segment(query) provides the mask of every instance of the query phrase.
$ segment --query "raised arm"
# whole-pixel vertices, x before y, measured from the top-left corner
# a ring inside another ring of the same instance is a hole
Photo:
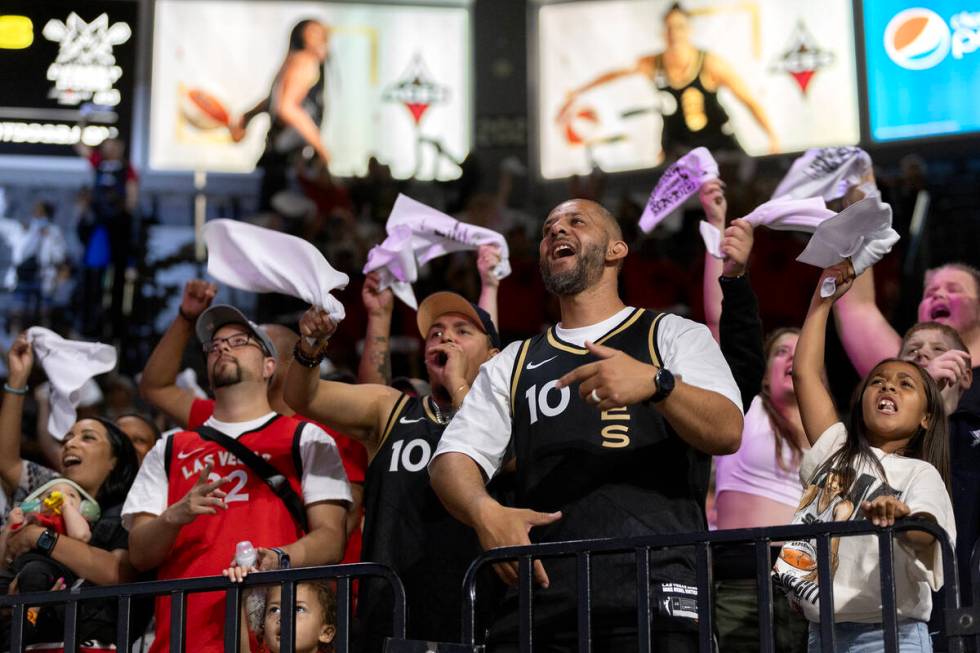
[[[329,163],[330,159],[329,153],[323,143],[319,127],[302,107],[302,102],[312,86],[316,83],[319,72],[319,64],[313,55],[303,52],[298,52],[291,55],[284,68],[278,98],[276,115],[279,119],[295,129],[325,163]]]
[[[390,289],[380,290],[380,275],[375,271],[367,274],[362,290],[362,301],[367,313],[367,327],[364,342],[364,348],[359,364],[357,381],[361,384],[389,385],[391,380],[390,336],[394,297]]]
[[[653,56],[644,56],[637,60],[633,66],[609,71],[600,75],[586,83],[568,92],[566,99],[559,111],[556,119],[559,123],[565,120],[565,115],[580,95],[594,88],[631,75],[642,74],[652,78],[655,72],[655,60]]]
[[[9,497],[20,484],[23,465],[21,455],[21,423],[28,378],[32,369],[34,360],[32,347],[25,332],[19,335],[12,345],[7,357],[8,365],[8,376],[4,390],[2,407],[0,407],[0,478],[5,492]]]
[[[495,326],[499,329],[497,296],[500,281],[493,272],[494,267],[501,261],[500,248],[494,245],[483,245],[478,248],[477,259],[477,264],[481,282],[481,290],[478,305],[489,314]]]
[[[813,295],[808,313],[802,328],[794,356],[793,375],[794,387],[806,436],[811,445],[832,425],[840,420],[829,391],[823,382],[826,332],[827,323],[833,302],[847,292],[853,280],[853,269],[847,261],[822,271]],[[837,289],[833,297],[821,298],[820,292],[823,281],[828,278],[836,279]]]
[[[722,306],[722,293],[718,278],[723,274],[723,262],[706,251],[704,259],[703,292],[703,298],[705,321],[715,340],[719,341],[719,324]],[[727,201],[724,194],[724,183],[720,180],[712,180],[703,184],[700,190],[699,197],[707,222],[724,233],[727,211]]]
[[[869,268],[854,280],[853,286],[848,293],[835,303],[833,310],[837,330],[844,348],[852,364],[863,379],[880,361],[896,355],[901,348],[902,338],[888,322],[876,304],[873,272],[873,268]]]
[[[163,412],[173,421],[182,427],[186,427],[194,399],[193,393],[175,385],[184,350],[194,335],[195,322],[204,310],[209,307],[217,291],[216,285],[200,280],[192,280],[186,284],[178,314],[159,341],[148,359],[140,381],[140,394],[148,402]]]
[[[779,153],[780,144],[775,131],[762,105],[758,102],[746,83],[735,71],[733,67],[724,60],[716,55],[708,54],[705,61],[705,65],[709,73],[714,79],[719,87],[726,87],[749,109],[756,121],[766,134],[769,140],[769,154]]]
[[[288,405],[298,413],[322,423],[364,443],[371,453],[376,446],[385,424],[401,393],[387,386],[368,384],[353,385],[320,380],[318,366],[308,367],[293,359],[288,370],[283,396]],[[320,358],[330,336],[336,327],[323,310],[312,308],[305,313],[299,324],[301,337],[298,345],[301,355],[308,360],[316,360]]]

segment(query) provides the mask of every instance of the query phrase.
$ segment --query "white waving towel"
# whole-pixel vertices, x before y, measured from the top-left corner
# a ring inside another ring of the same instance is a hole
[[[826,208],[823,198],[816,197],[805,199],[791,199],[781,198],[764,203],[743,218],[755,227],[766,226],[772,229],[813,233],[821,223],[833,217],[836,213]],[[721,258],[720,245],[722,234],[717,228],[702,220],[699,227],[708,252],[716,258]]]
[[[806,247],[796,260],[822,268],[830,266],[849,258],[856,274],[859,275],[876,263],[889,252],[901,236],[892,228],[892,208],[881,200],[880,193],[874,192],[835,216],[820,224]],[[821,296],[829,297],[836,291],[836,284],[828,277],[821,288]]]
[[[843,197],[850,187],[859,185],[872,166],[871,157],[863,150],[856,147],[830,147],[809,149],[796,160],[773,194],[773,198],[787,197],[798,199],[813,197],[821,197],[827,201]]]
[[[208,251],[208,273],[217,280],[232,287],[259,293],[276,292],[295,297],[326,311],[335,323],[346,317],[343,305],[329,293],[333,290],[345,288],[349,281],[348,276],[334,269],[311,243],[300,238],[243,222],[225,219],[207,221],[202,232]]]
[[[42,327],[31,327],[27,332],[36,358],[44,369],[52,388],[50,397],[51,411],[48,424],[48,432],[60,441],[76,421],[76,409],[82,396],[81,389],[91,378],[114,369],[117,363],[117,353],[115,347],[99,343],[66,340],[52,331]]]
[[[505,238],[500,234],[492,230],[462,222],[401,194],[396,200],[386,225],[387,237],[384,242],[372,249],[364,269],[365,274],[375,270],[382,270],[380,289],[391,287],[394,293],[408,305],[418,308],[411,285],[417,278],[418,267],[437,257],[457,251],[474,250],[483,245],[495,245],[499,247],[501,259],[493,272],[498,279],[510,275],[509,251]]]
[[[679,159],[665,171],[651,193],[639,223],[642,230],[647,233],[654,229],[658,224],[692,196],[698,193],[703,183],[719,177],[718,165],[705,147],[697,147]]]

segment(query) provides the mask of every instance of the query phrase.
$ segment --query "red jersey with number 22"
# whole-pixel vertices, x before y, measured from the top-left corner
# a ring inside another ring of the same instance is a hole
[[[192,430],[174,434],[167,448],[168,505],[176,503],[190,491],[209,462],[212,466],[210,479],[230,478],[221,488],[225,492],[227,509],[219,509],[216,515],[201,515],[182,528],[168,557],[158,571],[159,580],[219,575],[233,561],[236,543],[249,539],[257,548],[279,546],[291,543],[302,537],[303,532],[290,515],[282,500],[269,489],[263,479],[217,443],[206,440]],[[285,476],[298,496],[302,497],[299,443],[303,421],[279,415],[257,429],[242,434],[237,440],[263,457]],[[223,653],[224,592],[192,593],[187,596],[185,651],[197,653]],[[150,653],[163,653],[169,650],[170,598],[159,597],[156,601],[157,632]]]

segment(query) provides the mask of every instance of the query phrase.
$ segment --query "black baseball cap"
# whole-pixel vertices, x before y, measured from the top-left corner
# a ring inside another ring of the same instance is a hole
[[[493,347],[497,349],[502,349],[501,341],[496,328],[489,314],[477,305],[467,300],[459,294],[447,291],[440,291],[430,295],[420,304],[417,314],[417,322],[421,336],[426,338],[433,322],[439,317],[447,313],[458,313],[466,316],[488,336]]]
[[[263,329],[249,319],[234,306],[220,304],[211,306],[200,315],[196,323],[195,330],[197,337],[203,344],[211,341],[215,332],[224,326],[230,324],[239,324],[245,327],[259,342],[267,356],[278,358],[278,353],[276,347]]]

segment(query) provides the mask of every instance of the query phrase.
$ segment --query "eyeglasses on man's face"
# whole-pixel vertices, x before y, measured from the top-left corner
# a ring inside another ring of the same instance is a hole
[[[232,349],[237,349],[248,345],[253,344],[261,349],[261,346],[255,340],[251,334],[245,333],[237,333],[230,336],[211,339],[209,342],[203,343],[202,347],[205,354],[210,354],[216,350],[225,342]]]

